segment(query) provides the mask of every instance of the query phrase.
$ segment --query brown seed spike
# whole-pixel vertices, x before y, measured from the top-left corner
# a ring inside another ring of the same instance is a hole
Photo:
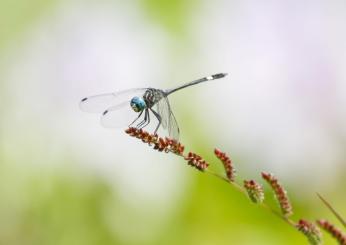
[[[166,142],[171,152],[176,154],[182,156],[184,152],[184,146],[182,144],[175,140],[174,139],[166,138]]]
[[[296,228],[300,231],[306,236],[308,240],[311,245],[318,245],[322,244],[322,235],[320,229],[314,224],[306,220],[300,219],[298,223],[297,225],[296,223]]]
[[[250,181],[244,180],[244,186],[248,193],[249,198],[255,203],[262,203],[264,199],[264,194],[262,186],[253,180],[248,180]]]
[[[222,152],[218,149],[216,149],[215,148],[214,153],[216,156],[222,163],[224,167],[227,177],[229,181],[234,182],[235,178],[235,170],[231,160],[226,154],[227,153]]]
[[[184,159],[188,161],[188,165],[192,166],[201,171],[204,171],[207,167],[208,169],[209,164],[203,159],[198,155],[194,153],[190,152],[189,152],[187,156]]]
[[[173,139],[167,138],[162,138],[160,137],[156,134],[151,134],[141,129],[133,128],[135,127],[131,127],[125,130],[125,132],[129,135],[136,138],[140,139],[143,143],[147,143],[149,146],[153,146],[153,149],[157,150],[161,152],[167,152],[165,153],[171,152],[178,155],[183,156],[184,150],[184,146],[180,143]]]
[[[346,245],[346,234],[341,231],[341,230],[337,228],[332,224],[325,220],[317,220],[317,224],[320,225],[318,226],[327,232],[331,235],[338,241],[340,245]]]
[[[281,208],[282,213],[287,217],[293,214],[292,209],[292,207],[288,198],[286,190],[282,187],[277,178],[271,174],[263,172],[262,173],[262,178],[267,181],[267,182],[271,187],[273,190]]]

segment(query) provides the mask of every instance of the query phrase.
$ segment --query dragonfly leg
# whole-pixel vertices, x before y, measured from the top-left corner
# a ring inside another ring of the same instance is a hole
[[[135,123],[141,116],[143,112],[143,109],[139,114],[137,118],[129,125],[129,127]]]
[[[159,122],[154,132],[154,134],[156,134],[161,124],[162,119],[160,115],[158,114],[160,113],[158,113],[154,110],[150,108],[150,109],[156,117],[157,118]]]
[[[143,120],[138,124],[137,125],[136,127],[139,128],[143,128],[143,125],[147,122],[147,118],[148,114],[147,110],[145,110],[145,115]]]
[[[145,117],[147,118],[146,123],[141,126],[141,128],[143,128],[147,126],[150,122],[150,114],[148,109],[146,109],[146,110],[145,114],[146,113]]]

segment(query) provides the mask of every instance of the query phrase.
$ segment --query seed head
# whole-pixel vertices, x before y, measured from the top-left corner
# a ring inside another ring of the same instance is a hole
[[[188,165],[192,166],[201,171],[204,171],[207,167],[208,169],[209,164],[200,156],[194,153],[190,152],[189,152],[187,156],[184,157],[184,159],[188,161]]]
[[[248,180],[250,181],[244,180],[244,186],[247,191],[249,198],[255,203],[262,203],[264,199],[264,194],[262,186],[253,180]]]
[[[157,150],[161,152],[167,152],[165,153],[171,152],[182,156],[184,152],[184,146],[176,140],[168,138],[164,138],[160,137],[156,134],[151,134],[141,129],[138,129],[134,127],[129,128],[124,131],[131,136],[139,139],[143,142],[148,144],[149,146],[153,146],[153,149]]]
[[[262,178],[267,181],[267,182],[271,187],[273,190],[281,208],[282,213],[287,217],[293,214],[292,209],[292,207],[288,198],[286,190],[284,189],[278,181],[278,179],[273,175],[268,173],[262,172]]]
[[[314,224],[306,220],[300,219],[298,223],[296,224],[296,228],[300,231],[306,236],[308,240],[311,245],[318,245],[322,244],[322,235],[320,229]]]
[[[317,220],[317,224],[320,225],[318,226],[327,232],[331,235],[338,241],[340,245],[346,245],[346,234],[341,231],[341,230],[337,228],[332,224],[325,220]]]
[[[216,156],[222,163],[224,167],[227,177],[229,181],[234,182],[235,176],[236,171],[235,170],[231,160],[226,154],[227,153],[222,152],[218,149],[216,149],[215,148],[214,153]]]

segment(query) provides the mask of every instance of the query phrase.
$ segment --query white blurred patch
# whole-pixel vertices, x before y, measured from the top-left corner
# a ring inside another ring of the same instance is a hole
[[[132,205],[151,207],[159,213],[166,213],[173,205],[172,199],[178,198],[184,190],[184,177],[178,164],[182,161],[174,156],[155,152],[141,142],[126,135],[123,130],[108,130],[102,127],[99,121],[101,115],[83,113],[78,106],[80,100],[86,96],[136,87],[158,86],[159,77],[165,74],[165,36],[143,20],[145,19],[133,4],[89,3],[87,4],[69,1],[61,5],[55,12],[49,13],[39,21],[36,27],[26,34],[25,43],[19,43],[8,53],[13,61],[5,75],[9,100],[7,112],[4,116],[5,150],[13,154],[16,161],[23,164],[23,168],[40,167],[55,168],[49,165],[66,165],[63,160],[78,159],[82,168],[90,168],[101,173],[117,186],[122,198]],[[155,81],[149,80],[156,77]]]
[[[229,74],[226,81],[219,81],[208,87],[208,93],[201,95],[197,101],[205,101],[206,109],[199,115],[201,120],[206,120],[205,115],[213,120],[209,124],[215,139],[239,157],[246,160],[245,164],[257,173],[262,170],[273,172],[297,182],[315,185],[324,185],[338,173],[340,164],[345,169],[345,150],[346,88],[345,83],[346,73],[344,67],[346,60],[346,34],[342,23],[346,22],[345,7],[342,1],[330,3],[325,1],[301,6],[298,10],[299,1],[279,1],[268,4],[252,1],[225,1],[216,5],[209,1],[205,6],[204,13],[196,23],[195,29],[203,59],[208,61],[212,68]]]

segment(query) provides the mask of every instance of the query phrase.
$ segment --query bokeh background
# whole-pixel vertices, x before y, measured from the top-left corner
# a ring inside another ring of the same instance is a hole
[[[118,0],[0,0],[0,244],[269,244],[306,244],[305,237],[267,211],[255,206],[243,195],[216,178],[197,172],[175,156],[156,152],[125,134],[122,129],[109,130],[100,126],[99,116],[80,112],[78,102],[85,96],[135,87],[171,88],[185,82],[218,72],[229,72],[228,77],[181,91],[171,96],[170,100],[181,129],[181,141],[191,150],[199,153],[211,162],[217,164],[212,153],[215,146],[229,153],[237,166],[239,181],[245,178],[259,180],[261,171],[273,172],[288,189],[295,211],[294,220],[303,217],[309,219],[326,218],[339,225],[332,215],[315,196],[316,191],[322,194],[346,217],[345,179],[346,175],[346,109],[346,5],[344,1],[279,1],[177,0],[173,1],[157,0],[122,1]],[[325,244],[335,244],[326,235]]]

